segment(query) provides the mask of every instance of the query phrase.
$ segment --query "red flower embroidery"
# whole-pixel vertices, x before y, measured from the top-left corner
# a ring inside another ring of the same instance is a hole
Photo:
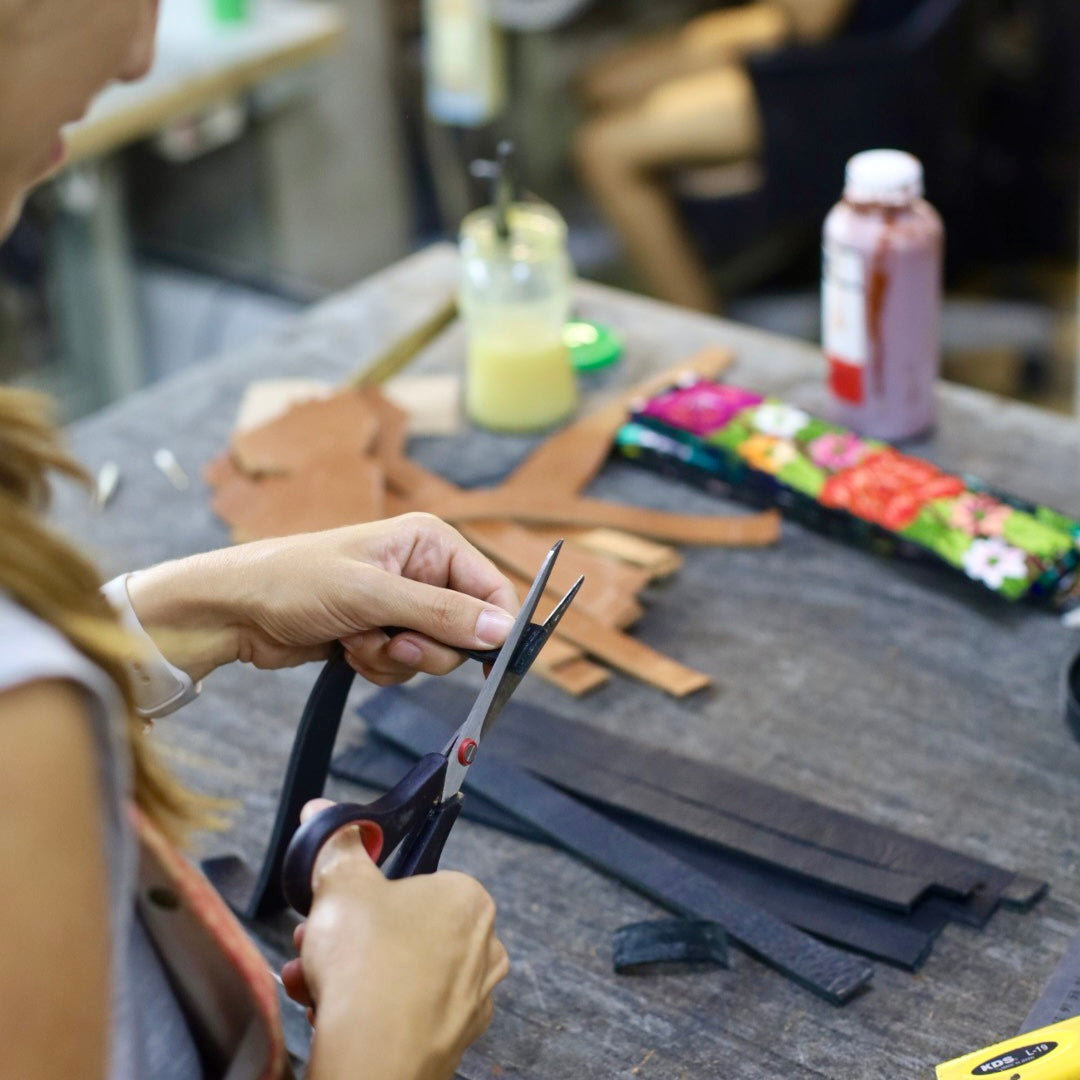
[[[854,467],[835,474],[827,479],[820,496],[823,505],[844,509],[855,515],[894,531],[900,530],[913,522],[924,505],[933,500],[960,495],[965,489],[963,482],[957,477],[946,474],[930,463],[887,449],[871,455]]]

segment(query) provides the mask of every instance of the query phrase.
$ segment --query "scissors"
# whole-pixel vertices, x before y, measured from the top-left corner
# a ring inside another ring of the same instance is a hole
[[[460,790],[482,740],[574,599],[585,579],[581,576],[540,625],[531,622],[563,542],[558,541],[547,554],[503,646],[493,655],[493,665],[469,714],[441,752],[428,753],[384,796],[369,804],[342,803],[323,810],[299,827],[290,841],[283,862],[282,881],[285,898],[300,915],[308,915],[313,900],[312,879],[316,859],[325,843],[344,826],[358,826],[363,845],[374,862],[393,880],[436,871],[447,838],[461,810],[464,797]]]

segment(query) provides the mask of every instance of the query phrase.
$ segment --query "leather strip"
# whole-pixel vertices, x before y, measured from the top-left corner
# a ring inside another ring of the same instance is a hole
[[[683,561],[681,554],[673,547],[648,540],[615,530],[598,528],[572,531],[567,537],[568,543],[603,556],[614,558],[640,568],[653,580],[669,577],[682,567]]]
[[[684,515],[583,497],[568,498],[504,489],[466,490],[451,498],[441,499],[428,506],[429,511],[455,524],[492,519],[508,519],[522,523],[541,523],[613,528],[661,541],[694,545],[747,547],[773,544],[779,539],[781,518],[778,512],[772,510],[730,517],[715,515]]]
[[[568,767],[576,760],[676,795],[686,801],[690,810],[708,809],[742,823],[869,866],[920,877],[927,883],[960,899],[971,896],[970,903],[958,907],[956,917],[963,922],[965,906],[973,907],[972,915],[983,922],[1000,898],[1014,906],[1029,906],[1046,889],[1044,883],[840,811],[716,765],[695,761],[657,747],[647,746],[556,715],[521,701],[502,720],[496,736],[504,754],[530,755],[539,762],[556,746]],[[430,712],[444,713],[463,692],[450,680],[429,681],[409,692]]]
[[[741,946],[796,982],[836,1005],[846,1002],[871,980],[872,969],[868,963],[825,945],[746,901],[720,884],[658,848],[607,821],[602,816],[485,749],[468,771],[465,788],[480,794],[543,832],[558,846],[578,856],[678,914],[719,922]],[[378,725],[380,735],[414,753],[421,753],[446,735],[444,725],[431,719],[423,710],[407,706],[395,711],[393,723]]]
[[[547,590],[562,597],[581,575],[585,581],[575,601],[575,609],[584,611],[608,625],[623,629],[635,623],[642,615],[642,609],[635,596],[648,584],[649,576],[639,570],[594,555],[570,545],[564,545]],[[502,521],[494,520],[468,524],[462,527],[463,535],[495,561],[526,578],[542,560],[552,545],[529,529]],[[555,534],[552,542],[563,538]]]
[[[706,676],[691,669],[608,626],[575,607],[569,610],[560,623],[558,636],[575,644],[591,655],[635,678],[641,679],[678,697],[685,696],[707,686],[711,680]],[[426,497],[443,497],[448,490],[458,491],[448,482],[406,459],[391,457],[383,460],[388,480],[395,489],[420,503]],[[519,538],[525,551],[536,542],[524,530],[512,525],[501,528],[502,554],[506,555]],[[511,573],[510,577],[519,590],[528,587],[525,580]],[[462,531],[467,537],[474,538],[467,526]]]
[[[616,433],[628,417],[629,405],[639,399],[644,399],[686,378],[715,378],[733,364],[734,356],[728,348],[710,347],[660,374],[652,376],[549,437],[517,468],[497,490],[518,489],[533,495],[541,492],[568,495],[582,492],[598,473],[610,454]]]
[[[548,681],[575,697],[581,697],[601,687],[610,681],[611,675],[609,670],[583,658],[573,659],[548,667],[541,664],[542,655],[533,668]]]
[[[687,919],[666,919],[630,924],[616,930],[613,939],[613,969],[618,974],[623,974],[661,963],[713,963],[723,967],[728,967],[727,940],[723,927],[711,921]]]
[[[287,847],[300,822],[300,811],[307,802],[322,795],[337,733],[355,674],[347,662],[341,645],[336,645],[310,693],[298,725],[278,803],[278,808],[265,856],[253,889],[246,899],[237,893],[246,883],[246,866],[234,856],[225,856],[203,861],[204,872],[238,913],[250,919],[264,918],[282,911],[286,905],[282,882],[282,870]]]
[[[929,900],[908,914],[885,911],[815,884],[697,842],[657,824],[599,806],[593,807],[606,818],[678,857],[779,918],[828,941],[909,970],[917,970],[925,960],[939,931],[949,921],[946,912],[929,908]],[[333,775],[367,787],[389,790],[411,766],[414,759],[374,736],[368,744],[348,750],[334,758],[330,769]],[[546,842],[544,835],[473,792],[466,801],[463,816],[482,824],[534,842]],[[392,714],[397,691],[389,691],[362,707],[365,714],[372,710]]]
[[[559,624],[557,634],[581,648],[589,655],[603,661],[632,678],[648,683],[676,697],[683,697],[701,690],[711,684],[710,678],[649,647],[642,642],[600,622],[589,615],[571,608],[565,614]],[[519,591],[528,584],[513,573],[509,577]]]

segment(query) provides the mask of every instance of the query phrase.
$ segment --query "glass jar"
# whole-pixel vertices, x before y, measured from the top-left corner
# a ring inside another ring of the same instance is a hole
[[[514,202],[506,209],[506,236],[499,235],[495,207],[483,207],[464,218],[460,233],[462,268],[459,300],[468,335],[465,402],[467,414],[474,423],[497,431],[524,432],[546,429],[571,415],[577,406],[577,382],[562,333],[569,314],[573,273],[566,247],[566,223],[553,207],[539,202]]]

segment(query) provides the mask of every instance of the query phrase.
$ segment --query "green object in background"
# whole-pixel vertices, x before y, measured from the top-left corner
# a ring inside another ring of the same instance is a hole
[[[249,0],[212,0],[213,12],[217,21],[225,23],[233,23],[246,21],[250,12]]]
[[[572,366],[579,372],[593,371],[606,367],[620,359],[623,349],[623,342],[613,331],[600,324],[584,321],[571,321],[564,327],[563,338],[570,355]]]

